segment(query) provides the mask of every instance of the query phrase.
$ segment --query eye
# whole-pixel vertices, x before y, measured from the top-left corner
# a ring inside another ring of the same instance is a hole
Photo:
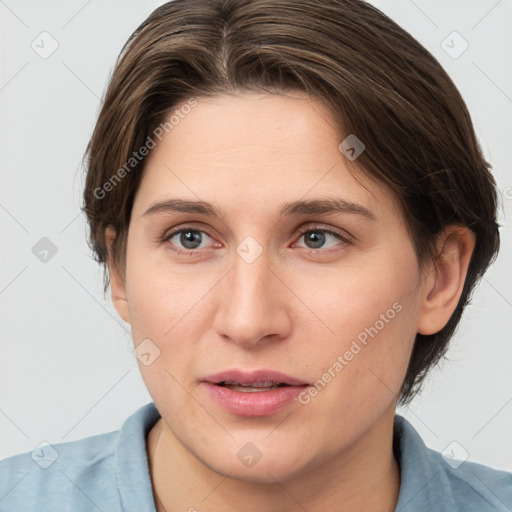
[[[193,255],[213,247],[222,247],[222,244],[214,241],[205,231],[189,226],[174,231],[164,236],[163,241],[170,243],[170,249],[179,254],[186,254]],[[311,227],[301,232],[298,240],[304,239],[304,245],[299,244],[299,246],[315,251],[318,249],[328,250],[340,245],[343,246],[350,244],[348,237],[331,229]]]
[[[171,249],[181,253],[189,252],[200,249],[205,249],[214,240],[205,232],[196,228],[186,227],[173,232],[165,236],[164,240],[176,247]]]
[[[313,250],[318,249],[330,249],[341,243],[342,246],[347,245],[349,242],[348,238],[337,232],[323,228],[310,228],[300,234],[299,240],[304,239],[304,245],[302,247]]]

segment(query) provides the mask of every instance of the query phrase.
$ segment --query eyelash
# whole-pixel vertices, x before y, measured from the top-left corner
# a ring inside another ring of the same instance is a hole
[[[213,239],[213,238],[206,230],[191,226],[186,226],[164,235],[162,242],[169,242],[169,249],[179,255],[194,256],[210,249],[211,248],[195,249],[191,249],[185,250],[174,247],[170,244],[170,240],[176,235],[188,231],[203,233]],[[345,245],[347,245],[351,243],[348,237],[342,235],[342,234],[327,228],[314,226],[309,226],[306,228],[299,231],[297,241],[307,233],[313,232],[331,235],[337,239]],[[330,252],[335,248],[323,249],[317,249],[305,248],[301,248],[309,253],[320,253]]]

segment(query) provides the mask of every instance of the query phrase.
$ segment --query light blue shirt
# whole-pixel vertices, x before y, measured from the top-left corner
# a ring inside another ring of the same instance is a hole
[[[30,453],[13,456],[0,462],[0,512],[55,512],[59,511],[80,512],[156,512],[153,496],[146,449],[146,435],[161,416],[152,402],[130,415],[119,431],[90,437],[77,441],[43,446]],[[461,464],[451,459],[444,459],[441,454],[428,448],[409,422],[397,415],[395,419],[394,451],[400,465],[401,483],[396,512],[435,512],[439,511],[490,512],[512,512],[512,474],[466,461]]]

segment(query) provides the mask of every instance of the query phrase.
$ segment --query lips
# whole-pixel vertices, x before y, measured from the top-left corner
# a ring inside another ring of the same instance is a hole
[[[232,414],[243,416],[264,416],[278,412],[293,401],[309,384],[302,380],[277,371],[269,370],[262,370],[247,372],[239,370],[229,370],[211,375],[203,379],[203,383],[211,399],[224,410]]]

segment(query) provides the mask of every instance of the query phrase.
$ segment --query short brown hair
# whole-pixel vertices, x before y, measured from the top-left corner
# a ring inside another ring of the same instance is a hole
[[[140,157],[128,170],[125,163],[141,148],[172,108],[188,99],[228,93],[301,91],[322,100],[331,110],[343,134],[355,134],[367,147],[357,161],[364,173],[386,185],[400,201],[420,264],[434,257],[434,239],[448,223],[468,226],[475,234],[476,242],[460,302],[445,328],[430,336],[417,334],[407,374],[400,393],[400,403],[408,403],[419,390],[426,373],[443,356],[474,287],[496,255],[499,247],[499,233],[496,221],[497,195],[489,164],[484,160],[465,103],[451,79],[432,55],[408,33],[380,11],[362,0],[173,0],[156,9],[129,38],[120,55],[106,92],[99,117],[85,155],[87,172],[83,206],[90,226],[90,244],[99,262],[105,265],[109,251],[104,230],[111,225],[117,234],[111,252],[123,270],[127,235],[133,203],[140,182],[145,159]],[[105,291],[109,283],[105,270]]]

